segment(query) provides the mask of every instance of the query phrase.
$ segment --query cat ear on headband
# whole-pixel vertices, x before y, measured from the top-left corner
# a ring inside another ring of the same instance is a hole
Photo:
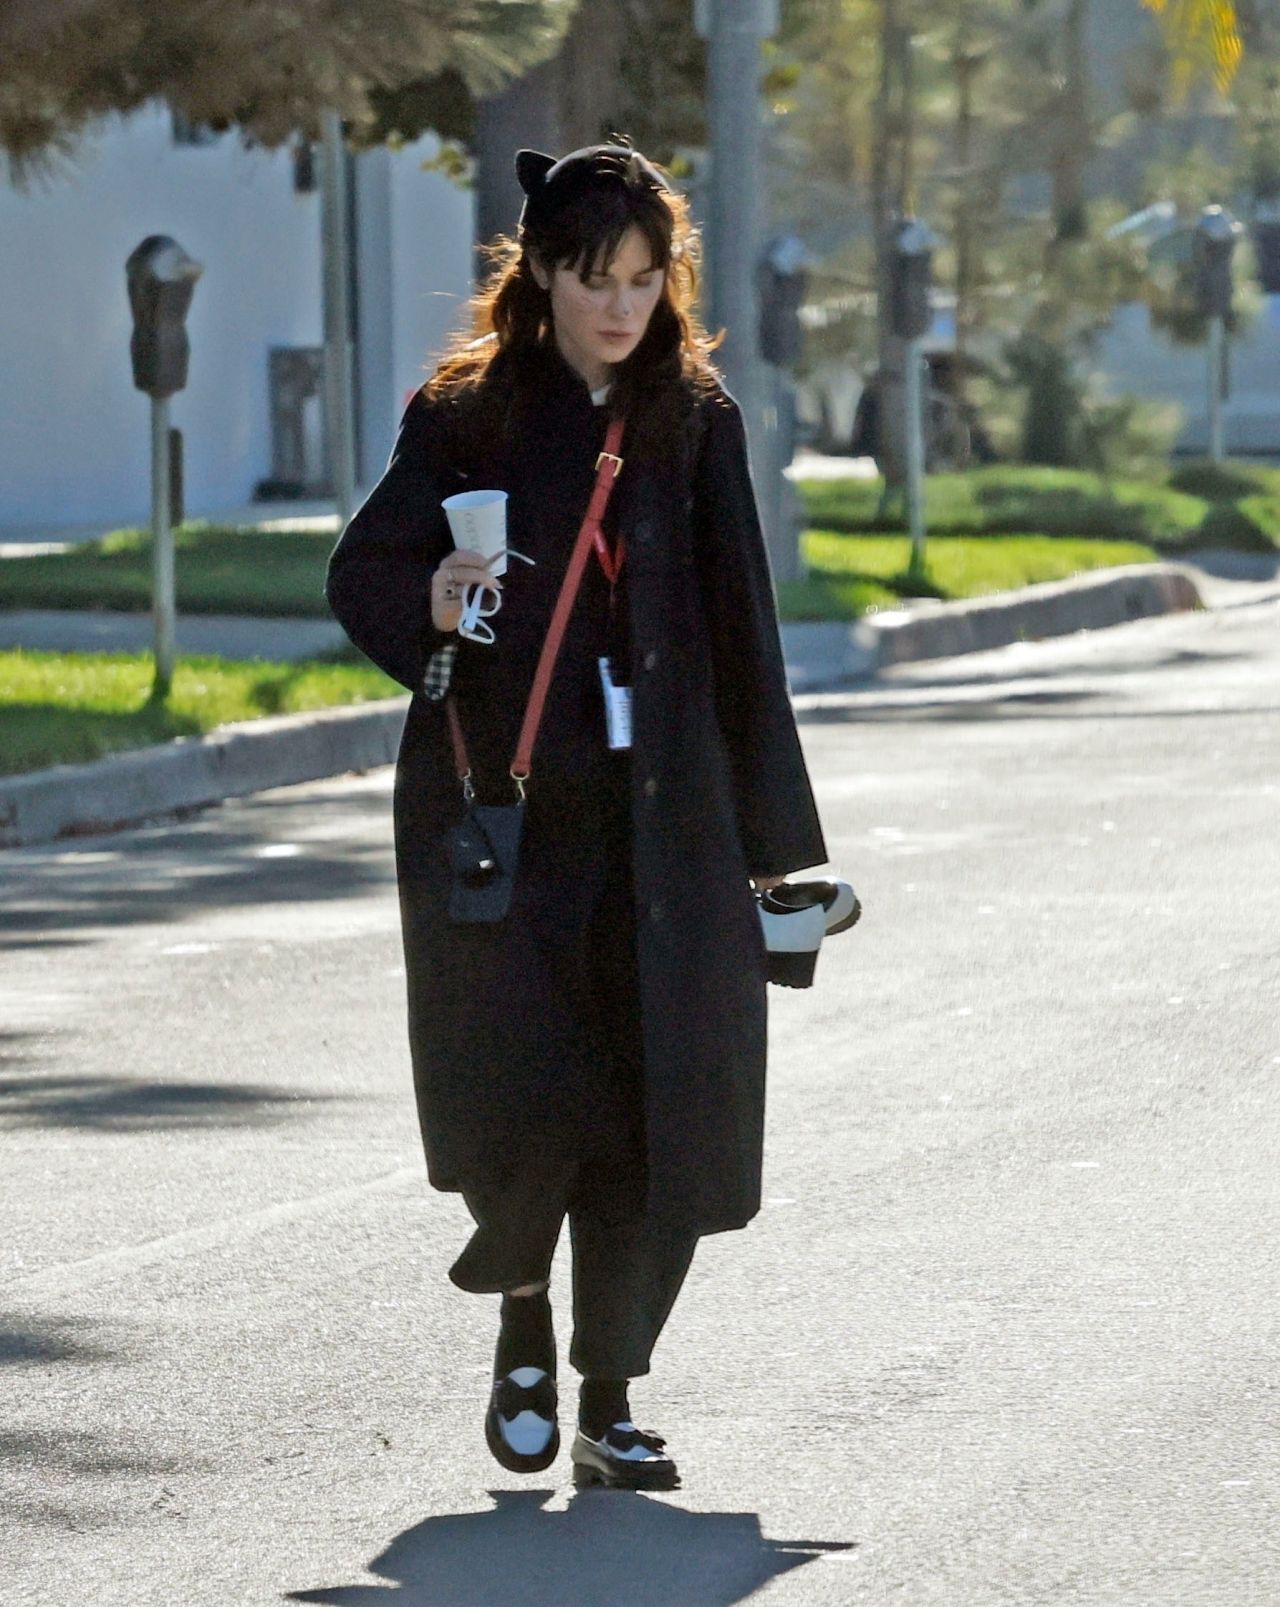
[[[541,185],[550,169],[556,164],[556,158],[545,153],[525,148],[516,152],[515,165],[517,178],[523,192],[528,196],[533,194]]]

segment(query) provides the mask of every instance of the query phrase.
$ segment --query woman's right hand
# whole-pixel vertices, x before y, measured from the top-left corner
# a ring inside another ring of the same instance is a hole
[[[443,561],[433,575],[431,586],[431,614],[433,626],[442,633],[456,630],[461,617],[465,591],[469,585],[479,584],[501,593],[502,581],[490,573],[483,555],[473,550],[462,549],[451,552]]]

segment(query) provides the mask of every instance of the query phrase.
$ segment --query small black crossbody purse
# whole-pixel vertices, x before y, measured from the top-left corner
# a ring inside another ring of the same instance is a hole
[[[519,862],[527,788],[530,780],[533,751],[554,669],[590,553],[600,531],[604,513],[623,460],[619,454],[625,421],[611,420],[603,448],[596,461],[597,474],[591,498],[569,562],[538,663],[510,771],[518,797],[510,804],[481,804],[476,799],[469,757],[455,700],[449,695],[446,705],[457,772],[465,802],[464,816],[448,837],[452,876],[448,908],[450,919],[462,923],[492,923],[502,921],[510,910]]]

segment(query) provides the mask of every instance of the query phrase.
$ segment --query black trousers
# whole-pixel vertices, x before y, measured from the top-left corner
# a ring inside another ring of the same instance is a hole
[[[682,1286],[696,1247],[697,1237],[659,1228],[643,1215],[602,1217],[577,1195],[572,1174],[565,1173],[558,1188],[547,1177],[522,1197],[507,1193],[499,1200],[464,1195],[478,1228],[449,1274],[457,1286],[476,1292],[500,1292],[546,1281],[565,1216],[569,1219],[573,1258],[573,1334],[569,1360],[583,1376],[620,1379],[637,1377],[649,1372],[652,1352]]]
[[[572,1242],[574,1330],[570,1361],[585,1376],[626,1379],[648,1373],[651,1353],[687,1274],[698,1236],[656,1225],[646,1214],[647,1184],[644,1129],[644,1076],[637,976],[627,767],[621,761],[613,770],[597,846],[605,877],[593,916],[556,954],[560,987],[579,1002],[584,1052],[566,1069],[555,1121],[549,1124],[532,1112],[527,1137],[511,1157],[504,1185],[482,1194],[463,1193],[478,1228],[449,1274],[455,1285],[474,1292],[502,1292],[547,1280],[563,1222],[568,1218]]]

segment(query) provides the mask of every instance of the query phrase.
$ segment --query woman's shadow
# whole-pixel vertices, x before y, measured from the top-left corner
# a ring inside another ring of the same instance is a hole
[[[491,1491],[495,1506],[488,1512],[430,1518],[403,1532],[367,1566],[389,1584],[322,1587],[288,1593],[287,1600],[343,1607],[372,1607],[394,1593],[406,1607],[632,1607],[640,1600],[650,1607],[733,1607],[774,1577],[830,1553],[852,1550],[852,1543],[766,1540],[755,1513],[693,1513],[641,1496],[609,1491],[576,1491],[564,1512],[542,1510],[554,1490]]]

